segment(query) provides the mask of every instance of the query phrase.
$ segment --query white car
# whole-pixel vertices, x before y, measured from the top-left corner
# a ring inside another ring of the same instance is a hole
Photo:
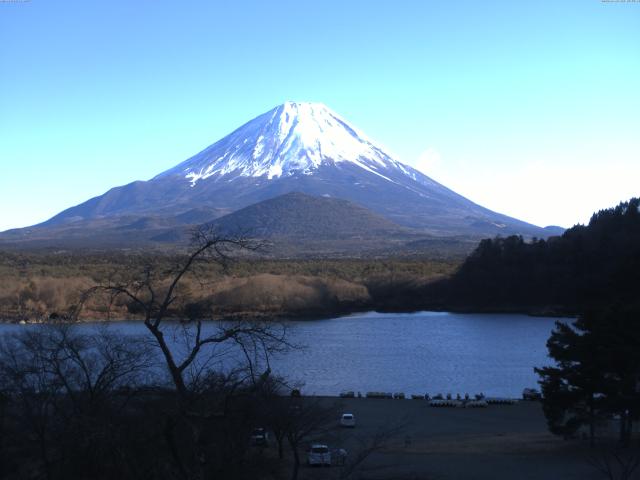
[[[351,413],[343,413],[340,419],[340,425],[344,427],[351,427],[351,428],[355,427],[356,423],[355,416]]]
[[[308,455],[308,465],[312,466],[316,465],[325,466],[331,466],[331,453],[327,445],[319,444],[315,444],[311,446]]]

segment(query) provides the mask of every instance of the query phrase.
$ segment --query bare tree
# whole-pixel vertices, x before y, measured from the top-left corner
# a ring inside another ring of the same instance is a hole
[[[36,440],[39,463],[28,462],[36,471],[41,471],[44,478],[53,479],[86,466],[94,469],[95,460],[115,444],[113,421],[125,408],[148,365],[148,352],[126,339],[112,332],[98,331],[82,335],[72,324],[40,326],[5,337],[0,346],[0,380],[12,412],[15,445],[25,447]],[[28,476],[38,478],[38,474],[31,472]]]
[[[29,355],[27,350],[21,347],[20,338],[5,338],[1,346],[0,355],[0,381],[7,396],[14,399],[18,407],[17,411],[23,431],[29,432],[36,441],[36,446],[41,466],[44,471],[44,478],[52,479],[51,462],[51,451],[50,432],[53,428],[55,406],[60,388],[60,383],[51,378],[41,356]]]
[[[255,352],[260,352],[265,360],[270,354],[286,347],[284,328],[276,328],[271,324],[256,322],[237,321],[216,323],[215,328],[203,329],[203,318],[209,313],[202,309],[192,311],[188,322],[183,324],[183,340],[187,349],[179,354],[175,350],[175,342],[171,342],[166,338],[165,320],[170,316],[172,307],[178,302],[180,284],[189,273],[196,274],[197,266],[203,262],[214,262],[226,270],[233,252],[245,250],[252,251],[259,249],[260,245],[243,238],[235,238],[219,236],[209,227],[202,227],[194,230],[192,242],[194,246],[191,253],[171,271],[157,272],[153,266],[147,263],[138,276],[127,281],[113,282],[96,286],[86,291],[80,304],[80,310],[88,298],[98,293],[109,293],[111,302],[120,297],[124,297],[143,313],[143,323],[155,340],[163,356],[170,377],[181,400],[187,400],[189,391],[186,375],[202,351],[207,347],[230,343],[235,343],[242,351],[249,367],[255,372],[256,362]],[[168,277],[168,285],[163,283]]]
[[[352,450],[348,461],[341,467],[339,477],[342,480],[358,478],[363,470],[363,464],[371,455],[384,449],[389,443],[392,440],[405,429],[406,425],[404,422],[396,425],[381,428],[371,437],[354,437],[359,446]]]
[[[262,383],[260,391],[260,395],[262,402],[262,407],[261,416],[264,420],[265,426],[269,428],[273,435],[276,441],[279,459],[284,460],[284,449],[288,432],[295,427],[292,416],[292,412],[296,413],[300,407],[301,399],[287,394],[291,389],[290,385],[282,377],[270,376],[268,380]]]
[[[289,416],[292,405],[289,397],[278,396],[274,396],[268,399],[267,410],[265,417],[267,425],[272,432],[276,441],[278,452],[278,457],[280,460],[284,459],[284,446],[291,423]]]
[[[625,447],[627,448],[615,448],[609,449],[602,447],[590,455],[587,460],[589,464],[602,474],[606,478],[610,480],[629,480],[633,477],[635,472],[640,466],[640,450],[637,448]]]
[[[314,437],[328,431],[329,427],[335,424],[338,414],[336,406],[324,406],[319,399],[306,398],[291,404],[289,410],[285,415],[288,422],[286,429],[286,438],[291,449],[294,461],[291,478],[297,480],[300,466],[300,450],[303,445]]]
[[[25,332],[15,337],[21,348],[44,368],[44,373],[50,381],[57,382],[58,387],[70,399],[76,413],[98,410],[104,402],[113,400],[113,392],[123,388],[130,389],[141,383],[143,376],[148,383],[148,368],[151,364],[152,358],[150,350],[134,336],[126,337],[102,328],[96,328],[89,334],[80,334],[74,324],[60,323]],[[122,400],[127,400],[125,395]]]
[[[175,434],[176,421],[168,421],[165,436],[181,476],[185,478],[203,478],[207,462],[207,443],[205,439],[205,419],[221,409],[209,405],[208,411],[193,406],[205,404],[198,400],[204,391],[210,396],[211,388],[202,388],[211,378],[210,371],[218,364],[235,360],[227,377],[236,388],[229,388],[225,384],[226,399],[242,385],[254,385],[270,373],[269,359],[272,354],[290,347],[285,338],[286,330],[282,325],[253,321],[222,321],[203,323],[203,318],[209,314],[204,308],[189,308],[189,318],[184,318],[184,310],[177,313],[184,321],[179,324],[166,322],[176,311],[176,305],[180,303],[180,285],[188,275],[198,275],[200,266],[212,262],[226,270],[232,254],[241,251],[256,251],[260,245],[240,237],[234,238],[219,236],[210,228],[198,228],[193,235],[193,250],[169,272],[159,272],[151,265],[146,265],[138,275],[125,281],[112,281],[92,288],[84,294],[80,307],[90,297],[99,294],[107,294],[110,302],[122,297],[142,313],[144,326],[152,336],[161,353],[164,364],[177,394],[179,415],[191,432],[190,460],[183,461]]]

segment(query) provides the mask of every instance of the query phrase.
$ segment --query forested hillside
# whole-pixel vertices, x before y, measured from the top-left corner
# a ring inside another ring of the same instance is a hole
[[[620,304],[640,310],[640,199],[634,198],[615,207],[597,212],[586,226],[578,225],[566,231],[562,236],[528,242],[517,236],[483,240],[475,250],[451,278],[428,287],[425,293],[427,303],[441,303],[447,307],[476,309],[521,310],[575,313],[588,308]]]

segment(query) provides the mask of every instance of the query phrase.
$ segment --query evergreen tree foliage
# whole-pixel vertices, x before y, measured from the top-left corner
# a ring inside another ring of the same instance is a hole
[[[560,237],[552,237],[546,240],[535,239],[529,242],[518,236],[483,240],[450,281],[438,286],[439,291],[445,291],[443,303],[449,307],[466,307],[492,309],[542,309],[550,307],[554,310],[578,314],[590,309],[603,308],[618,303],[623,303],[636,310],[640,310],[640,198],[634,198],[615,207],[595,213],[587,226],[578,225],[568,230]]]
[[[575,434],[582,426],[588,426],[592,442],[596,435],[596,424],[599,419],[610,419],[617,415],[620,419],[620,441],[624,444],[629,444],[632,423],[640,414],[640,315],[622,305],[604,310],[587,312],[572,324],[557,322],[556,327],[547,343],[549,354],[556,362],[556,366],[537,368],[543,393],[543,408],[551,433],[567,436]]]

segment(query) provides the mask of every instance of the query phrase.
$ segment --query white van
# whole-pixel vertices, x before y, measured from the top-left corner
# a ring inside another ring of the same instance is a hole
[[[340,419],[340,425],[344,427],[349,427],[354,428],[356,423],[354,415],[351,413],[343,413]]]
[[[327,445],[319,444],[315,444],[311,446],[308,455],[308,465],[312,466],[314,465],[327,466],[331,466],[331,453]]]

